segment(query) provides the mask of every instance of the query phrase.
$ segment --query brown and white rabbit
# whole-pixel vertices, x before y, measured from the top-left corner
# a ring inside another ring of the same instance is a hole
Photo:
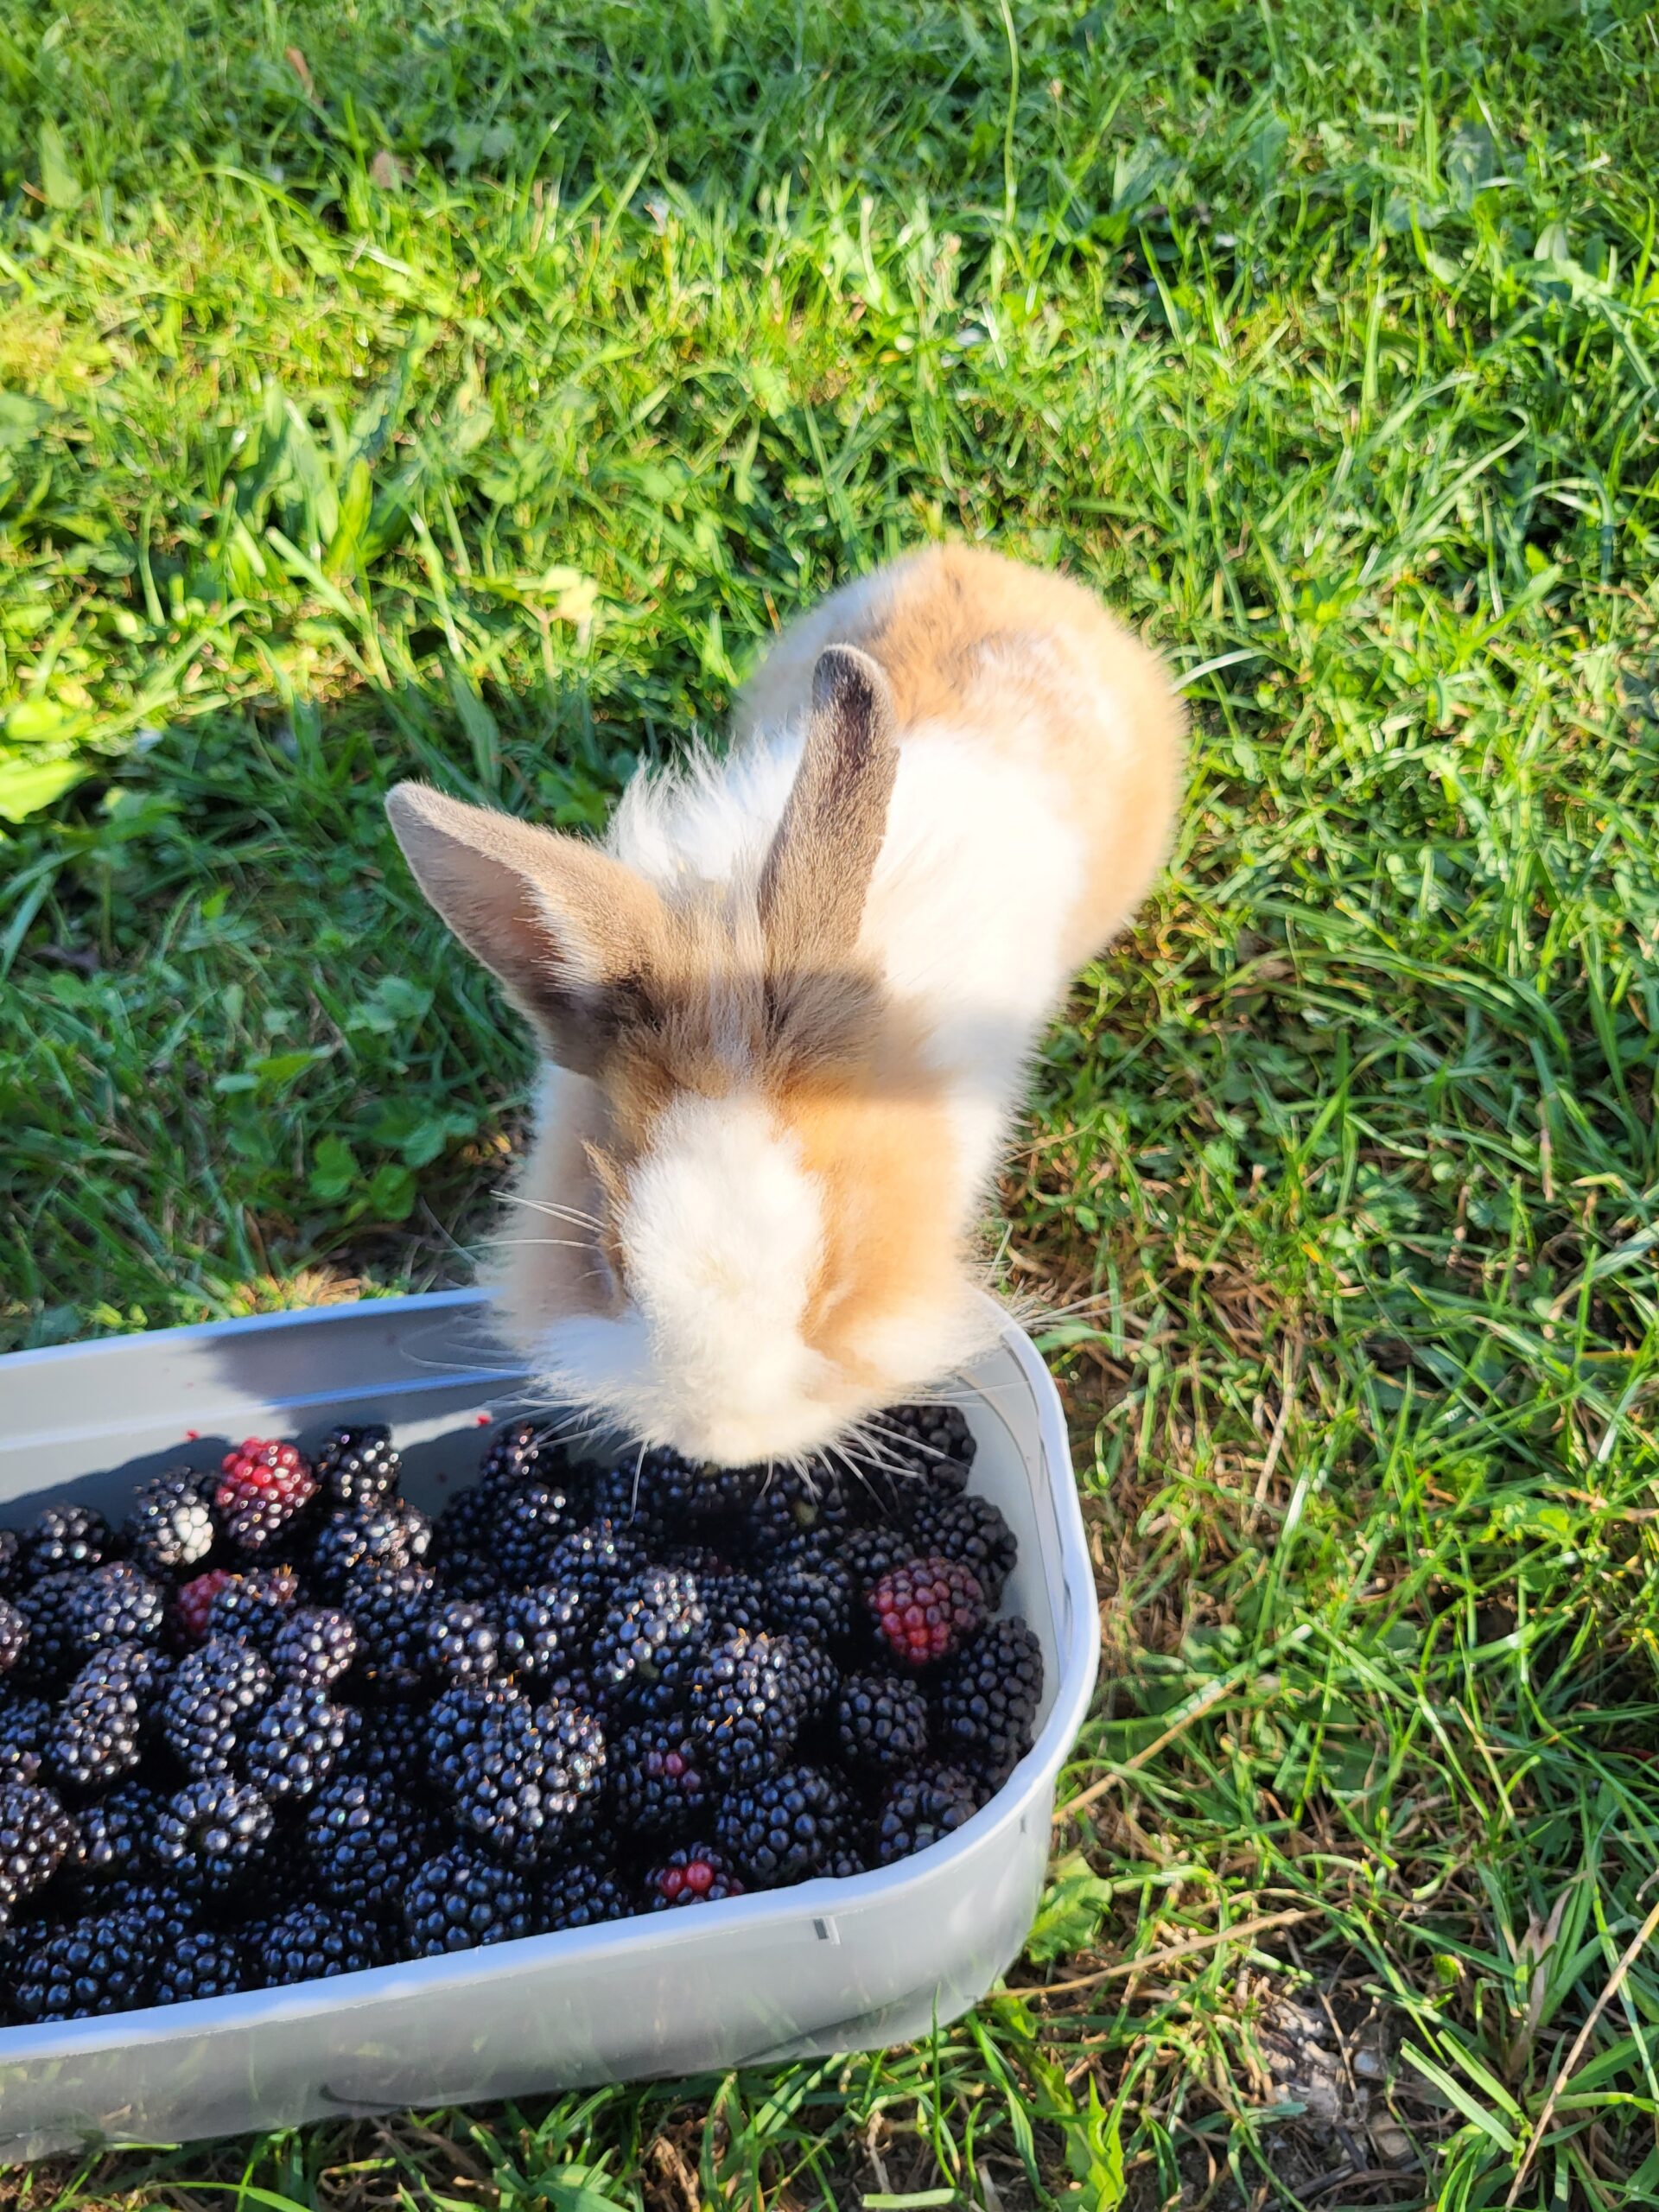
[[[645,1440],[723,1465],[798,1458],[944,1377],[986,1337],[975,1232],[1035,1045],[1073,974],[1130,916],[1166,852],[1179,780],[1183,718],[1160,664],[1077,585],[979,550],[949,545],[918,551],[834,594],[782,635],[741,699],[731,753],[632,779],[602,846],[401,784],[387,800],[392,826],[425,895],[531,1021],[546,1058],[535,1141],[518,1187],[524,1204],[500,1281],[500,1323],[548,1395]]]

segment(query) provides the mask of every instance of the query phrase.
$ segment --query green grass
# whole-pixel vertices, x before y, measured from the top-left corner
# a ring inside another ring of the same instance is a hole
[[[980,535],[1090,578],[1191,676],[1195,760],[1179,855],[1132,941],[1087,977],[1047,1048],[1004,1197],[1013,1281],[1073,1314],[1052,1324],[1100,1565],[1109,1663],[1066,1791],[1082,1791],[1039,1952],[978,2014],[914,2051],[53,2167],[0,2183],[20,2204],[734,2206],[1499,2206],[1560,2209],[1659,2203],[1659,1952],[1644,1938],[1659,1854],[1656,1393],[1659,421],[1659,41],[1637,0],[1476,0],[1366,12],[1319,0],[1128,0],[1121,7],[768,4],[246,0],[12,0],[0,23],[0,1323],[9,1347],[455,1279],[522,1100],[527,1058],[490,991],[420,911],[381,824],[379,789],[405,772],[571,824],[595,824],[631,761],[715,725],[757,640],[833,581],[931,533]],[[1269,2056],[1328,2020],[1363,2068],[1338,2124]]]

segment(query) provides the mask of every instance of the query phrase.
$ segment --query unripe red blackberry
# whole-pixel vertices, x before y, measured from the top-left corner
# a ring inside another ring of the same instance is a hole
[[[214,1510],[227,1541],[238,1550],[257,1555],[291,1531],[296,1519],[317,1492],[317,1484],[308,1462],[294,1444],[280,1440],[250,1438],[225,1456],[213,1495]]]
[[[883,1578],[867,1593],[866,1606],[878,1637],[893,1656],[909,1668],[920,1669],[951,1656],[984,1623],[987,1612],[982,1586],[973,1571],[959,1561],[935,1557],[914,1560]]]

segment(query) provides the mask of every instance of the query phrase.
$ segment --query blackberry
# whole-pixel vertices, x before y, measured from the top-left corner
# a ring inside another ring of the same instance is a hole
[[[171,1622],[175,1641],[186,1646],[199,1644],[207,1638],[213,1605],[219,1592],[235,1579],[228,1569],[210,1569],[180,1586],[175,1595]]]
[[[493,1521],[493,1554],[502,1586],[510,1590],[522,1590],[550,1579],[550,1558],[561,1539],[572,1533],[582,1522],[584,1506],[576,1491],[558,1476],[550,1475],[521,1484],[505,1498]]]
[[[920,1669],[951,1656],[984,1624],[986,1611],[982,1587],[972,1570],[961,1562],[932,1556],[914,1560],[885,1576],[866,1593],[865,1604],[878,1637],[893,1656],[912,1669]]]
[[[212,1500],[224,1535],[237,1550],[257,1554],[292,1536],[295,1524],[316,1493],[317,1484],[308,1462],[291,1442],[250,1438],[225,1456]]]
[[[386,1694],[404,1695],[420,1685],[424,1670],[427,1624],[438,1592],[435,1578],[421,1567],[361,1567],[352,1576],[342,1598],[342,1609],[351,1618],[359,1639],[357,1667],[365,1681]]]
[[[376,1923],[359,1913],[315,1904],[302,1904],[270,1920],[252,1925],[244,1932],[253,1980],[264,1986],[295,1986],[365,1969],[382,1962],[385,1954],[384,1940]]]
[[[0,1592],[10,1592],[22,1583],[23,1571],[20,1538],[16,1529],[0,1529]]]
[[[667,1568],[649,1567],[616,1588],[594,1643],[594,1671],[603,1698],[648,1713],[672,1710],[706,1646],[709,1618],[695,1577]]]
[[[486,1598],[498,1594],[502,1586],[493,1552],[493,1527],[500,1499],[496,1491],[481,1485],[463,1491],[448,1502],[435,1521],[431,1557],[442,1572],[446,1586],[455,1594],[471,1598]]]
[[[485,1680],[496,1671],[502,1660],[502,1636],[495,1622],[485,1607],[474,1600],[454,1599],[440,1606],[427,1620],[425,1632],[427,1661],[433,1673],[443,1682]]]
[[[0,1785],[0,1909],[7,1910],[43,1888],[76,1846],[77,1827],[54,1791],[28,1783],[14,1782]]]
[[[841,1686],[841,1671],[823,1647],[805,1637],[790,1637],[790,1676],[804,1723],[817,1718],[836,1702]]]
[[[435,1700],[427,1714],[425,1746],[427,1768],[432,1783],[450,1796],[461,1785],[467,1749],[478,1743],[487,1723],[499,1723],[508,1711],[520,1710],[527,1713],[532,1709],[524,1694],[511,1684],[494,1681],[454,1685]]]
[[[299,1580],[292,1567],[281,1566],[232,1574],[213,1592],[207,1611],[207,1632],[210,1637],[229,1637],[253,1648],[267,1657],[298,1595]]]
[[[597,1508],[633,1533],[648,1536],[659,1544],[679,1533],[738,1518],[751,1509],[765,1481],[766,1469],[756,1466],[725,1470],[691,1460],[667,1447],[658,1447],[617,1461],[600,1476],[596,1488]]]
[[[837,1879],[849,1878],[869,1871],[867,1860],[861,1851],[854,1846],[843,1843],[830,1852],[823,1871],[826,1877]]]
[[[524,1878],[499,1862],[462,1845],[424,1863],[410,1883],[404,1903],[404,1918],[413,1955],[430,1956],[518,1938],[532,1931],[535,1923],[531,1891]]]
[[[836,1710],[836,1738],[843,1761],[857,1774],[884,1773],[907,1767],[924,1755],[928,1746],[929,1710],[926,1696],[915,1682],[887,1675],[850,1675],[842,1684]]]
[[[0,1597],[0,1676],[10,1674],[22,1657],[30,1634],[29,1624],[25,1615],[7,1599]]]
[[[135,1642],[152,1644],[159,1643],[167,1607],[162,1590],[134,1565],[125,1561],[110,1561],[81,1578],[67,1607],[72,1628],[83,1650],[92,1651],[103,1646]]]
[[[804,1713],[791,1664],[792,1650],[788,1639],[739,1630],[719,1643],[698,1666],[690,1685],[688,1702],[692,1728],[718,1776],[728,1784],[755,1783],[782,1764],[794,1745]]]
[[[412,1878],[429,1854],[428,1825],[416,1809],[388,1783],[344,1771],[326,1783],[308,1805],[305,1821],[305,1841],[319,1891],[328,1903],[372,1915],[396,1916]]]
[[[247,1778],[274,1805],[312,1797],[329,1777],[355,1735],[359,1718],[353,1709],[331,1702],[321,1690],[296,1684],[283,1690],[260,1714],[246,1742],[242,1761]]]
[[[162,2005],[240,1993],[249,1986],[250,1967],[243,1944],[233,1934],[198,1930],[183,1935],[175,1945],[162,1948],[149,2001]]]
[[[871,1425],[880,1441],[880,1459],[889,1466],[897,1462],[932,1488],[957,1491],[964,1487],[976,1453],[977,1445],[961,1408],[950,1404],[917,1404],[892,1407],[875,1417]]]
[[[551,1432],[525,1420],[496,1426],[479,1464],[477,1485],[500,1491],[541,1472],[548,1459],[560,1456]]]
[[[41,2022],[97,2017],[137,2008],[149,2001],[160,1946],[156,1932],[140,1914],[116,1911],[73,1921],[44,1936],[25,1949],[16,1974],[13,1999],[18,2014],[28,2022]]]
[[[878,1866],[890,1865],[930,1846],[960,1827],[978,1808],[982,1798],[972,1777],[962,1770],[939,1762],[929,1762],[910,1770],[890,1784],[874,1822],[875,1859]]]
[[[942,1754],[982,1779],[992,1789],[1000,1789],[1033,1745],[1044,1684],[1044,1665],[1039,1641],[1022,1618],[1014,1617],[993,1623],[943,1674],[938,1686],[939,1748]]]
[[[72,1568],[47,1571],[12,1601],[26,1624],[27,1637],[12,1670],[11,1680],[51,1688],[63,1682],[73,1670],[80,1654],[74,1619],[80,1591],[89,1577],[84,1569]]]
[[[563,1536],[548,1556],[546,1586],[559,1590],[562,1605],[568,1610],[571,1638],[588,1642],[597,1630],[613,1596],[623,1583],[643,1571],[649,1563],[645,1549],[636,1538],[606,1520],[597,1520]]]
[[[716,1634],[722,1637],[740,1629],[753,1633],[767,1629],[771,1624],[766,1589],[754,1575],[728,1565],[721,1565],[700,1576],[703,1599]]]
[[[522,1867],[531,1866],[566,1834],[579,1815],[589,1808],[602,1783],[606,1758],[605,1738],[596,1717],[578,1708],[546,1706],[533,1709],[521,1700],[483,1716],[476,1737],[461,1747],[460,1770],[453,1791],[457,1821],[483,1840],[496,1855]]]
[[[165,1679],[166,1665],[161,1656],[141,1643],[113,1643],[96,1651],[74,1678],[53,1722],[47,1746],[53,1767],[63,1778],[80,1787],[97,1789],[109,1786],[137,1764]]]
[[[512,1597],[505,1601],[499,1648],[500,1662],[509,1670],[535,1681],[556,1673],[585,1643],[580,1626],[583,1607],[579,1595],[563,1583],[552,1582]]]
[[[54,1717],[54,1706],[43,1697],[13,1695],[0,1701],[0,1785],[14,1781],[30,1781],[38,1773]]]
[[[644,1888],[647,1910],[657,1910],[713,1902],[742,1895],[746,1886],[726,1854],[698,1841],[681,1847],[645,1874]]]
[[[768,1575],[765,1591],[770,1625],[785,1632],[806,1635],[825,1643],[843,1643],[851,1633],[855,1594],[852,1576],[842,1560],[835,1555],[808,1551],[800,1555],[781,1554]]]
[[[130,1781],[86,1805],[77,1816],[79,1836],[73,1863],[76,1880],[85,1887],[96,1889],[116,1881],[140,1877],[148,1863],[149,1848],[162,1802],[160,1793],[143,1783]]]
[[[579,1859],[545,1872],[537,1880],[533,1893],[533,1910],[536,1928],[545,1932],[597,1924],[630,1916],[634,1908],[614,1873],[594,1863]]]
[[[135,1872],[117,1877],[96,1894],[94,1903],[104,1912],[135,1913],[153,1933],[164,1953],[201,1926],[197,1900],[185,1893],[174,1880],[162,1878],[140,1864]]]
[[[715,1822],[715,1842],[728,1853],[745,1878],[760,1888],[775,1888],[810,1878],[823,1872],[831,1853],[842,1845],[849,1812],[842,1791],[829,1777],[812,1767],[800,1766],[778,1774],[726,1798]]]
[[[362,1727],[353,1757],[353,1767],[369,1779],[385,1781],[400,1789],[410,1789],[427,1773],[429,1764],[428,1715],[425,1707],[412,1704],[391,1704],[368,1708],[362,1713]]]
[[[185,1771],[198,1778],[227,1773],[240,1750],[250,1741],[258,1716],[271,1698],[275,1685],[269,1665],[256,1649],[217,1635],[180,1662],[161,1703],[159,1726],[164,1739]]]
[[[401,1478],[402,1459],[391,1442],[390,1429],[381,1424],[340,1426],[332,1430],[313,1458],[313,1471],[326,1496],[337,1505],[350,1507],[396,1492]]]
[[[988,1611],[995,1613],[1017,1558],[1017,1543],[1004,1516],[992,1501],[975,1494],[934,1494],[922,1497],[911,1517],[911,1535],[918,1554],[960,1560],[972,1569],[980,1582]]]
[[[32,1582],[68,1569],[85,1569],[98,1566],[114,1554],[115,1541],[105,1518],[92,1508],[69,1504],[44,1509],[21,1534],[20,1548],[23,1573]]]
[[[371,1498],[353,1507],[334,1513],[320,1530],[312,1549],[312,1578],[319,1592],[338,1598],[360,1568],[370,1567],[400,1569],[418,1566],[427,1556],[433,1541],[433,1526],[425,1515],[401,1497]]]
[[[178,1467],[159,1475],[138,1488],[122,1530],[137,1566],[152,1575],[169,1575],[203,1561],[212,1552],[216,1531],[206,1494],[209,1478],[187,1467]]]
[[[842,1478],[824,1462],[813,1460],[804,1468],[772,1467],[748,1514],[747,1526],[751,1542],[763,1554],[780,1548],[801,1535],[821,1530],[836,1532],[849,1528],[859,1518]]]
[[[188,1894],[214,1898],[228,1897],[264,1870],[272,1837],[274,1817],[270,1803],[257,1789],[222,1776],[191,1783],[164,1803],[158,1816],[152,1849],[158,1865]]]
[[[855,1591],[862,1592],[898,1567],[908,1562],[913,1549],[906,1535],[900,1530],[879,1525],[848,1530],[838,1540],[837,1554],[852,1579]]]
[[[299,1607],[285,1617],[271,1642],[270,1658],[275,1674],[284,1681],[325,1688],[348,1672],[357,1652],[358,1637],[353,1623],[344,1612],[334,1608]]]
[[[715,1772],[705,1749],[676,1726],[651,1723],[624,1731],[608,1745],[608,1773],[618,1829],[631,1837],[686,1831],[713,1809]]]

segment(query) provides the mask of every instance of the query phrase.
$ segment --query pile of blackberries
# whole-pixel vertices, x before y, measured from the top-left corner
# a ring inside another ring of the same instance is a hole
[[[969,1489],[973,1440],[957,1412],[903,1408],[882,1417],[879,1459],[716,1471],[662,1451],[582,1467],[532,1424],[498,1427],[473,1483],[431,1520],[401,1495],[401,1459],[383,1427],[337,1428],[309,1460],[293,1443],[249,1439],[208,1475],[183,1467],[144,1483],[118,1529],[85,1506],[55,1506],[0,1541],[0,2016],[17,2022],[76,2018],[287,1983],[891,1864],[959,1827],[1002,1784],[1031,1746],[1043,1679],[1039,1645],[1022,1620],[996,1618],[1016,1547],[1001,1511]]]

